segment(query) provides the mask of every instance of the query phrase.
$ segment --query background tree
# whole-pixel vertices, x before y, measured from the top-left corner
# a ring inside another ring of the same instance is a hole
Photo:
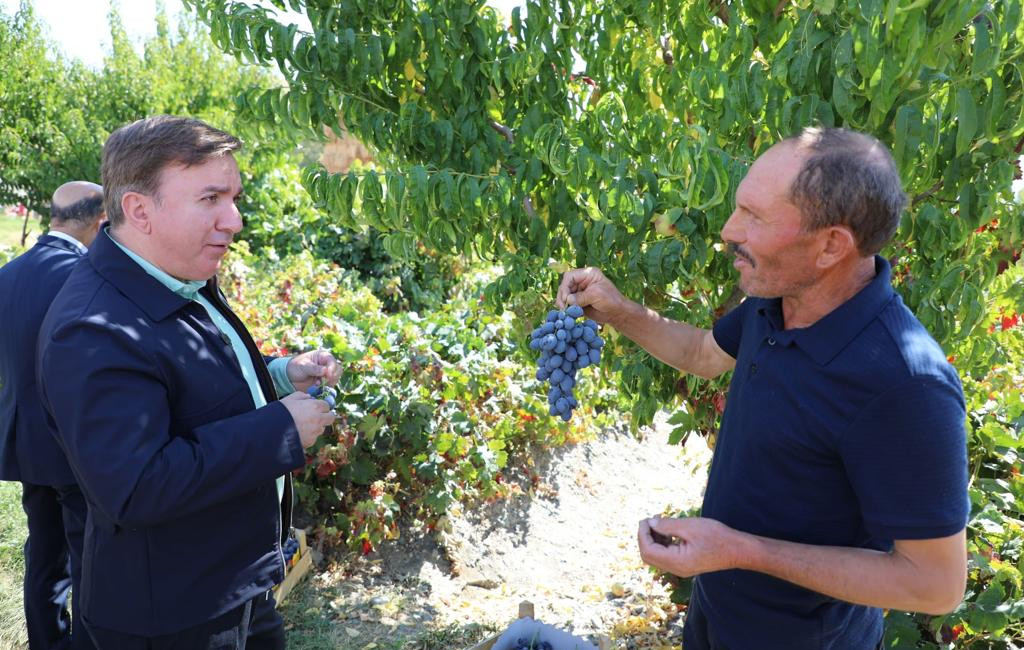
[[[0,15],[0,65],[5,72],[0,82],[0,204],[23,203],[46,220],[52,191],[71,178],[100,181],[100,155],[107,135],[120,126],[149,115],[164,113],[192,115],[233,132],[246,127],[236,117],[235,98],[252,88],[269,88],[283,83],[273,72],[240,64],[216,48],[195,21],[182,20],[173,32],[161,5],[158,9],[156,35],[144,43],[141,55],[129,39],[116,9],[108,16],[113,48],[99,71],[62,57],[44,35],[30,3],[25,1],[13,16]],[[258,134],[248,132],[240,163],[247,183],[261,200],[242,206],[258,220],[265,216],[279,222],[294,211],[313,211],[310,199],[293,184],[298,160],[290,133],[265,129]]]
[[[241,60],[276,67],[288,86],[246,93],[240,105],[253,122],[309,136],[337,126],[339,113],[350,130],[373,148],[380,167],[333,176],[317,166],[307,170],[304,185],[337,225],[380,230],[389,252],[413,256],[417,242],[444,252],[470,251],[506,269],[486,292],[492,309],[515,308],[526,322],[536,320],[552,297],[559,271],[572,264],[601,266],[626,293],[672,317],[706,326],[740,299],[727,256],[719,254],[718,232],[730,212],[735,187],[754,158],[779,139],[809,124],[842,125],[870,132],[891,147],[912,203],[895,240],[886,250],[901,295],[957,363],[968,393],[972,474],[971,583],[966,603],[950,617],[914,620],[894,613],[889,620],[899,646],[916,647],[967,634],[973,644],[1003,647],[1022,636],[1020,512],[1024,512],[1024,486],[1019,477],[1022,337],[1018,325],[1024,282],[1019,256],[1024,220],[1011,190],[1024,137],[1021,2],[774,0],[634,0],[529,2],[506,21],[481,1],[456,0],[288,0],[287,7],[307,14],[312,29],[280,23],[270,9],[228,0],[186,0],[208,25],[215,43]],[[677,439],[694,429],[712,434],[724,399],[723,384],[680,377],[623,339],[612,337],[606,363],[633,401],[634,423],[645,423],[681,391],[686,406],[676,412]]]
[[[382,170],[336,176],[310,168],[306,187],[344,225],[374,227],[388,234],[389,250],[411,254],[416,240],[443,251],[471,250],[503,263],[508,273],[491,288],[493,305],[515,302],[535,309],[548,298],[557,270],[546,263],[602,266],[630,294],[669,314],[703,326],[738,300],[728,258],[712,253],[736,186],[750,162],[776,140],[808,124],[844,125],[871,132],[891,146],[914,204],[889,252],[908,303],[947,348],[970,337],[983,323],[1000,259],[1007,261],[1022,238],[1022,218],[1010,190],[1022,137],[1020,3],[892,2],[736,3],[626,1],[531,3],[506,24],[483,2],[288,2],[309,17],[312,33],[277,22],[269,9],[223,0],[190,0],[220,46],[246,61],[275,65],[288,80],[288,87],[248,93],[243,107],[261,122],[311,134],[336,125],[339,111],[350,130],[374,148]],[[675,374],[624,343],[617,368],[636,401],[638,421],[646,421],[675,391]],[[993,351],[970,356],[979,368]]]
[[[23,203],[47,220],[51,192],[69,179],[99,180],[100,155],[105,138],[113,129],[142,117],[162,113],[193,116],[242,136],[246,146],[238,155],[246,191],[241,206],[247,227],[243,236],[257,253],[268,247],[281,256],[311,248],[320,257],[357,270],[372,284],[390,310],[435,307],[454,283],[452,260],[434,254],[398,264],[384,249],[377,233],[356,233],[339,225],[324,228],[323,216],[302,186],[297,144],[318,138],[267,124],[253,125],[248,114],[239,114],[235,101],[242,93],[281,88],[285,81],[273,71],[239,62],[219,50],[197,22],[184,16],[175,29],[158,3],[155,35],[143,43],[141,54],[130,39],[116,10],[109,14],[112,48],[99,71],[53,54],[57,49],[45,37],[28,1],[12,16],[0,15],[0,65],[5,71],[0,87],[0,205]]]
[[[29,3],[23,2],[19,11],[11,17],[0,14],[0,67],[4,72],[0,79],[0,205],[22,203],[35,212],[46,215],[53,190],[68,179],[98,180],[98,148],[103,141],[93,129],[84,100],[95,73],[82,66],[56,55],[41,33],[41,29]]]

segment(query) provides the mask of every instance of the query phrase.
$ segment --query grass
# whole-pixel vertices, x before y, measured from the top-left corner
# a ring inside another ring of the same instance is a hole
[[[331,604],[339,600],[341,584],[328,582],[310,575],[295,588],[281,607],[281,612],[286,624],[288,650],[459,650],[467,648],[499,630],[495,626],[474,624],[464,625],[454,624],[444,625],[428,622],[417,625],[391,623],[387,624],[371,616],[366,621],[361,614],[370,611],[351,602],[347,605],[356,609],[355,613],[336,610]],[[410,611],[417,609],[417,603],[407,603],[398,607]],[[345,579],[337,572],[339,582]],[[397,616],[400,612],[391,611]]]
[[[324,584],[311,574],[292,591],[281,610],[287,626],[288,650],[454,650],[467,648],[497,630],[492,627],[469,625],[434,626],[429,623],[414,631],[393,629],[380,625],[366,625],[357,620],[338,618],[328,605],[338,593],[338,585]],[[14,482],[0,482],[0,649],[24,650],[27,646],[22,605],[22,582],[24,569],[22,546],[27,535],[26,521],[21,506],[21,484]]]
[[[496,631],[495,629],[476,625],[463,626],[457,625],[451,625],[446,627],[428,631],[416,638],[409,641],[403,646],[403,650],[448,650],[468,647]]]
[[[18,648],[27,643],[27,634],[24,627],[24,618],[22,606],[22,581],[24,570],[22,546],[27,535],[26,521],[21,505],[21,484],[14,482],[0,482],[0,648]]]
[[[0,212],[0,247],[21,247],[21,241],[23,222],[22,218],[9,216]],[[29,235],[26,241],[26,245],[31,245],[37,236],[41,234],[42,230],[37,219],[31,219],[29,225]]]

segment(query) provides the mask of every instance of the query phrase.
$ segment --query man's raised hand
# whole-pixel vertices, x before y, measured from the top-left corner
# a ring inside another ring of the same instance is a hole
[[[318,349],[298,354],[290,359],[287,366],[288,377],[297,391],[303,392],[319,380],[321,386],[332,386],[338,382],[341,374],[341,366],[328,350]]]
[[[589,267],[567,271],[563,276],[556,298],[556,303],[560,309],[575,304],[583,307],[586,315],[599,323],[615,325],[617,320],[624,316],[633,303],[624,297],[609,279],[598,268]]]

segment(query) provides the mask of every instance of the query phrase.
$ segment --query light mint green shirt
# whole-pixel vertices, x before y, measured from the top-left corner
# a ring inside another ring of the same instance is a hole
[[[222,334],[227,336],[233,351],[239,362],[243,376],[250,390],[255,408],[260,408],[268,404],[260,387],[253,361],[240,336],[227,320],[199,291],[206,283],[202,281],[181,281],[168,274],[110,237],[112,241],[145,271],[177,295],[183,298],[197,302],[204,308],[214,324]],[[268,366],[278,394],[284,395],[296,391],[287,374],[287,367],[290,357],[273,359]],[[279,499],[283,499],[284,485],[284,476],[276,478]]]

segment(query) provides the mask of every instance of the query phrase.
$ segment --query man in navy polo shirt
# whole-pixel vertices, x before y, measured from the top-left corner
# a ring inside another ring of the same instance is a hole
[[[891,288],[889,263],[877,254],[896,230],[906,199],[890,153],[873,137],[843,129],[815,127],[783,141],[757,159],[736,191],[736,208],[721,231],[740,273],[739,286],[750,297],[708,331],[665,318],[626,298],[595,268],[567,271],[558,292],[558,303],[584,305],[587,315],[612,326],[672,367],[709,378],[733,369],[728,401],[710,471],[701,518],[651,518],[639,522],[638,543],[643,561],[667,572],[696,577],[684,631],[685,650],[807,649],[868,650],[881,646],[884,608],[939,614],[953,610],[962,598],[966,577],[965,527],[968,513],[964,401],[960,381],[940,348]],[[672,538],[665,546],[655,541],[652,532]]]

